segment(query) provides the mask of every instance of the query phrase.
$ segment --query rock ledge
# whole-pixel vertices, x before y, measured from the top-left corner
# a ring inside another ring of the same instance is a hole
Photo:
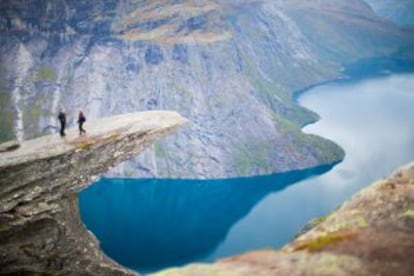
[[[102,173],[106,172],[109,168],[133,157],[149,145],[173,132],[187,121],[178,114],[171,111],[148,111],[105,118],[84,124],[88,135],[79,137],[77,129],[69,129],[64,139],[56,135],[50,135],[24,142],[16,149],[0,153],[0,274],[35,274],[33,273],[60,275],[134,275],[135,273],[124,268],[111,260],[102,253],[96,239],[84,227],[79,215],[77,192],[89,185]]]

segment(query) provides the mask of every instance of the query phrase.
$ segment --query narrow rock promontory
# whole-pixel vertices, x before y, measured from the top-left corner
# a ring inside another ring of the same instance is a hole
[[[80,137],[76,128],[69,129],[66,136],[62,138],[57,134],[42,137],[21,143],[0,154],[0,274],[21,275],[134,275],[135,273],[122,267],[103,254],[96,239],[84,226],[80,219],[77,192],[89,185],[102,173],[106,172],[111,167],[133,157],[149,145],[173,132],[187,120],[173,111],[149,111],[115,116],[85,123],[87,135]]]
[[[54,135],[42,137],[19,144],[15,142],[4,147],[7,151],[0,153],[0,274],[11,275],[136,275],[136,273],[121,266],[103,254],[99,247],[99,243],[80,221],[77,193],[110,167],[137,154],[148,145],[172,132],[187,121],[175,112],[154,111],[110,117],[86,124],[87,136],[79,137],[76,129],[69,129],[65,138]],[[268,249],[256,251],[220,260],[212,264],[191,264],[181,268],[172,268],[156,273],[157,276],[224,275],[412,275],[414,268],[414,162],[394,172],[392,176],[374,183],[361,191],[328,216],[314,220],[307,230],[280,250]]]

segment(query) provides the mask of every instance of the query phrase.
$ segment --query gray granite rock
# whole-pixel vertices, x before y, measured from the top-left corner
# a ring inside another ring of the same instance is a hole
[[[173,132],[187,121],[175,112],[161,111],[151,111],[138,113],[120,115],[99,120],[88,121],[85,125],[88,134],[79,137],[77,129],[69,129],[66,136],[50,135],[23,142],[17,150],[0,153],[0,273],[40,273],[58,275],[134,275],[135,273],[123,268],[103,254],[100,250],[98,241],[86,229],[80,220],[77,193],[90,184],[101,174],[105,172],[111,167],[133,157],[151,144]]]
[[[57,123],[56,116],[60,104],[66,108],[70,125],[75,123],[78,108],[83,109],[89,119],[124,113],[155,109],[177,110],[192,122],[186,130],[150,148],[139,157],[111,171],[112,176],[145,176],[195,178],[216,178],[264,174],[306,168],[331,163],[342,159],[344,154],[338,146],[329,141],[301,133],[300,127],[319,118],[315,114],[298,106],[295,100],[295,92],[318,83],[343,77],[344,65],[363,58],[389,56],[413,43],[409,33],[378,17],[363,1],[327,0],[312,2],[306,0],[292,1],[190,1],[92,1],[44,0],[34,2],[5,0],[0,2],[0,89],[0,138],[5,140],[14,136],[21,140],[37,137],[44,132],[53,132]]]

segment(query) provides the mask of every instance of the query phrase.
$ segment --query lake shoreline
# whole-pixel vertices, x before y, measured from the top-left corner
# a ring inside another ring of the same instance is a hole
[[[340,75],[336,78],[322,81],[302,88],[293,92],[293,100],[297,105],[314,113],[319,117],[315,119],[311,118],[300,126],[302,133],[304,128],[320,121],[320,115],[315,111],[305,107],[298,102],[300,97],[314,88],[329,84],[350,84],[357,83],[365,79],[373,79],[380,78],[396,74],[405,74],[414,73],[414,60],[407,60],[397,56],[389,56],[387,57],[378,57],[362,59],[350,64],[345,64],[342,73],[345,75]],[[317,134],[316,135],[333,143],[343,150],[344,154],[341,158],[331,163],[336,165],[342,162],[345,158],[347,153],[336,141],[327,138]],[[360,67],[365,68],[364,70],[358,69]]]
[[[353,63],[345,64],[343,69],[340,73],[344,75],[338,75],[338,77],[314,83],[296,91],[293,91],[293,101],[299,105],[298,100],[300,96],[315,87],[332,83],[345,84],[355,83],[368,78],[379,78],[395,74],[410,73],[414,73],[414,60],[405,60],[399,57],[389,56],[391,57],[378,57],[359,60]],[[360,66],[368,69],[362,74],[356,70]]]
[[[281,249],[267,249],[255,250],[221,259],[209,264],[192,263],[182,267],[169,268],[150,275],[157,276],[174,275],[178,276],[195,275],[225,275],[235,273],[242,275],[366,275],[410,275],[414,268],[409,256],[413,254],[414,237],[410,234],[414,229],[414,210],[410,204],[414,198],[414,162],[401,167],[385,179],[379,180],[367,186],[350,199],[317,223],[309,230],[288,243]]]
[[[412,248],[404,245],[414,243],[412,236],[406,235],[403,239],[399,238],[402,223],[412,228],[413,210],[409,204],[413,199],[414,167],[412,151],[414,147],[414,129],[407,118],[411,118],[413,98],[410,90],[414,82],[414,75],[410,72],[378,75],[363,82],[356,80],[340,82],[344,87],[333,85],[305,93],[299,104],[322,115],[320,120],[310,128],[312,134],[324,137],[328,134],[341,139],[329,139],[340,142],[349,154],[345,160],[332,170],[324,174],[292,186],[280,193],[269,194],[266,199],[257,204],[247,217],[233,227],[225,242],[238,248],[241,242],[248,243],[248,236],[243,234],[254,228],[248,224],[265,225],[274,235],[266,246],[275,249],[261,250],[241,250],[237,253],[229,254],[215,254],[213,264],[192,264],[179,268],[166,269],[154,275],[161,276],[172,272],[178,275],[205,273],[211,271],[224,273],[229,272],[236,266],[248,274],[253,275],[267,271],[270,276],[283,266],[276,266],[279,261],[284,264],[283,258],[310,259],[306,269],[307,273],[325,264],[314,260],[328,256],[327,265],[339,264],[335,273],[330,274],[358,275],[362,271],[379,274],[392,271],[396,275],[409,275],[405,272],[414,270],[412,263],[394,253],[377,264],[378,250],[389,252],[404,252],[404,257],[412,254]],[[321,218],[308,231],[297,238],[288,239],[281,246],[274,246],[274,241],[279,238],[286,224],[291,224],[290,230],[294,233],[299,233],[312,218]],[[341,259],[343,255],[331,255],[331,248],[352,249],[349,253],[354,259]],[[298,267],[295,261],[289,273],[279,273],[285,275],[302,272],[302,261]],[[273,212],[270,220],[260,219],[266,210]],[[253,234],[255,239],[260,239],[266,232],[259,229]],[[289,210],[289,215],[283,214],[280,209]],[[316,255],[321,250],[325,253],[320,256]],[[396,262],[401,269],[395,271]],[[349,106],[354,112],[349,115]],[[399,134],[398,142],[395,138],[395,134]],[[353,246],[342,246],[344,242]],[[377,110],[382,110],[380,117]],[[297,228],[301,221],[301,228]],[[390,224],[393,230],[389,231]]]
[[[362,147],[377,150],[372,140],[380,134],[381,138],[377,143],[387,142],[387,135],[381,134],[383,124],[378,124],[379,128],[375,129],[375,123],[368,129],[363,116],[368,115],[369,126],[375,119],[384,122],[384,118],[400,121],[405,117],[394,117],[391,112],[390,103],[395,101],[396,106],[405,108],[411,105],[411,98],[406,98],[407,93],[391,93],[378,88],[396,84],[393,80],[402,78],[396,76],[395,78],[374,79],[368,89],[365,85],[334,86],[331,90],[329,85],[304,94],[299,103],[309,109],[318,111],[322,119],[311,127],[320,129],[321,124],[326,130],[313,134],[322,137],[329,137],[347,151],[345,161],[335,163],[335,168],[317,175],[309,174],[306,179],[288,173],[246,178],[239,178],[193,182],[189,179],[179,182],[175,179],[166,180],[153,178],[144,179],[135,183],[133,179],[102,179],[115,182],[108,186],[92,185],[90,190],[95,190],[93,197],[97,201],[90,201],[80,198],[80,207],[89,212],[90,219],[107,218],[110,224],[102,223],[104,231],[114,231],[97,235],[103,249],[108,248],[107,242],[124,247],[118,254],[123,254],[130,258],[136,257],[141,265],[158,267],[175,266],[168,261],[169,253],[177,251],[182,254],[178,264],[196,262],[208,262],[264,247],[278,248],[286,244],[310,219],[326,215],[362,188],[358,183],[371,183],[369,168],[373,167],[387,174],[388,168],[383,171],[384,161],[377,165],[376,160],[384,160],[384,150],[374,157],[373,162],[358,163],[360,155],[353,159],[360,150],[342,145],[343,139],[354,138],[361,128],[373,134],[360,141]],[[375,98],[384,97],[382,120],[376,115],[355,112],[367,110],[363,104],[372,105],[374,113],[378,108]],[[387,151],[386,157],[393,160],[384,165],[395,168],[403,161],[388,151],[391,147],[379,146]],[[107,225],[121,226],[121,238],[126,237],[125,229],[131,229],[132,234],[125,244],[113,234],[118,232]],[[151,248],[151,257],[146,249],[142,254],[132,248],[130,252],[124,248],[133,245],[133,239],[143,238],[135,243],[141,248]],[[134,259],[122,263],[130,267],[140,267],[133,264]],[[405,86],[412,87],[412,78],[402,77],[408,80]],[[352,127],[342,123],[344,119],[353,121]],[[351,115],[346,107],[357,104]],[[323,126],[329,119],[335,119],[334,123]],[[304,101],[310,103],[318,103],[318,105],[303,105]],[[337,131],[337,126],[345,127],[344,131]],[[370,93],[360,93],[362,88],[370,91]],[[185,233],[184,238],[180,239],[178,233]],[[193,252],[208,252],[199,256]],[[145,258],[155,258],[145,264]],[[231,221],[226,221],[230,215],[235,218]],[[205,235],[212,239],[202,238],[203,230]],[[411,146],[403,151],[410,153]],[[375,152],[361,157],[371,157]],[[127,209],[121,210],[122,205],[126,205]],[[125,220],[117,221],[123,215]],[[395,141],[395,137],[391,135],[391,141]],[[168,240],[163,239],[168,232]],[[193,254],[188,259],[187,252]],[[257,225],[266,225],[265,229]],[[189,250],[183,250],[185,244]],[[104,236],[108,237],[110,241],[106,241]],[[374,176],[378,180],[378,172]],[[117,261],[121,258],[113,256]],[[177,235],[172,234],[178,229]],[[401,154],[397,148],[396,153]]]

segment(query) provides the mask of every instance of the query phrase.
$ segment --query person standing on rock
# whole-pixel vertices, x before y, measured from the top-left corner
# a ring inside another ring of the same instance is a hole
[[[63,108],[61,108],[59,112],[58,117],[60,124],[60,133],[61,137],[65,136],[66,134],[65,135],[66,119],[66,114]]]
[[[86,118],[84,114],[80,109],[79,111],[78,119],[79,131],[79,135],[81,136],[85,133],[87,132],[83,129],[83,124],[86,120]]]

